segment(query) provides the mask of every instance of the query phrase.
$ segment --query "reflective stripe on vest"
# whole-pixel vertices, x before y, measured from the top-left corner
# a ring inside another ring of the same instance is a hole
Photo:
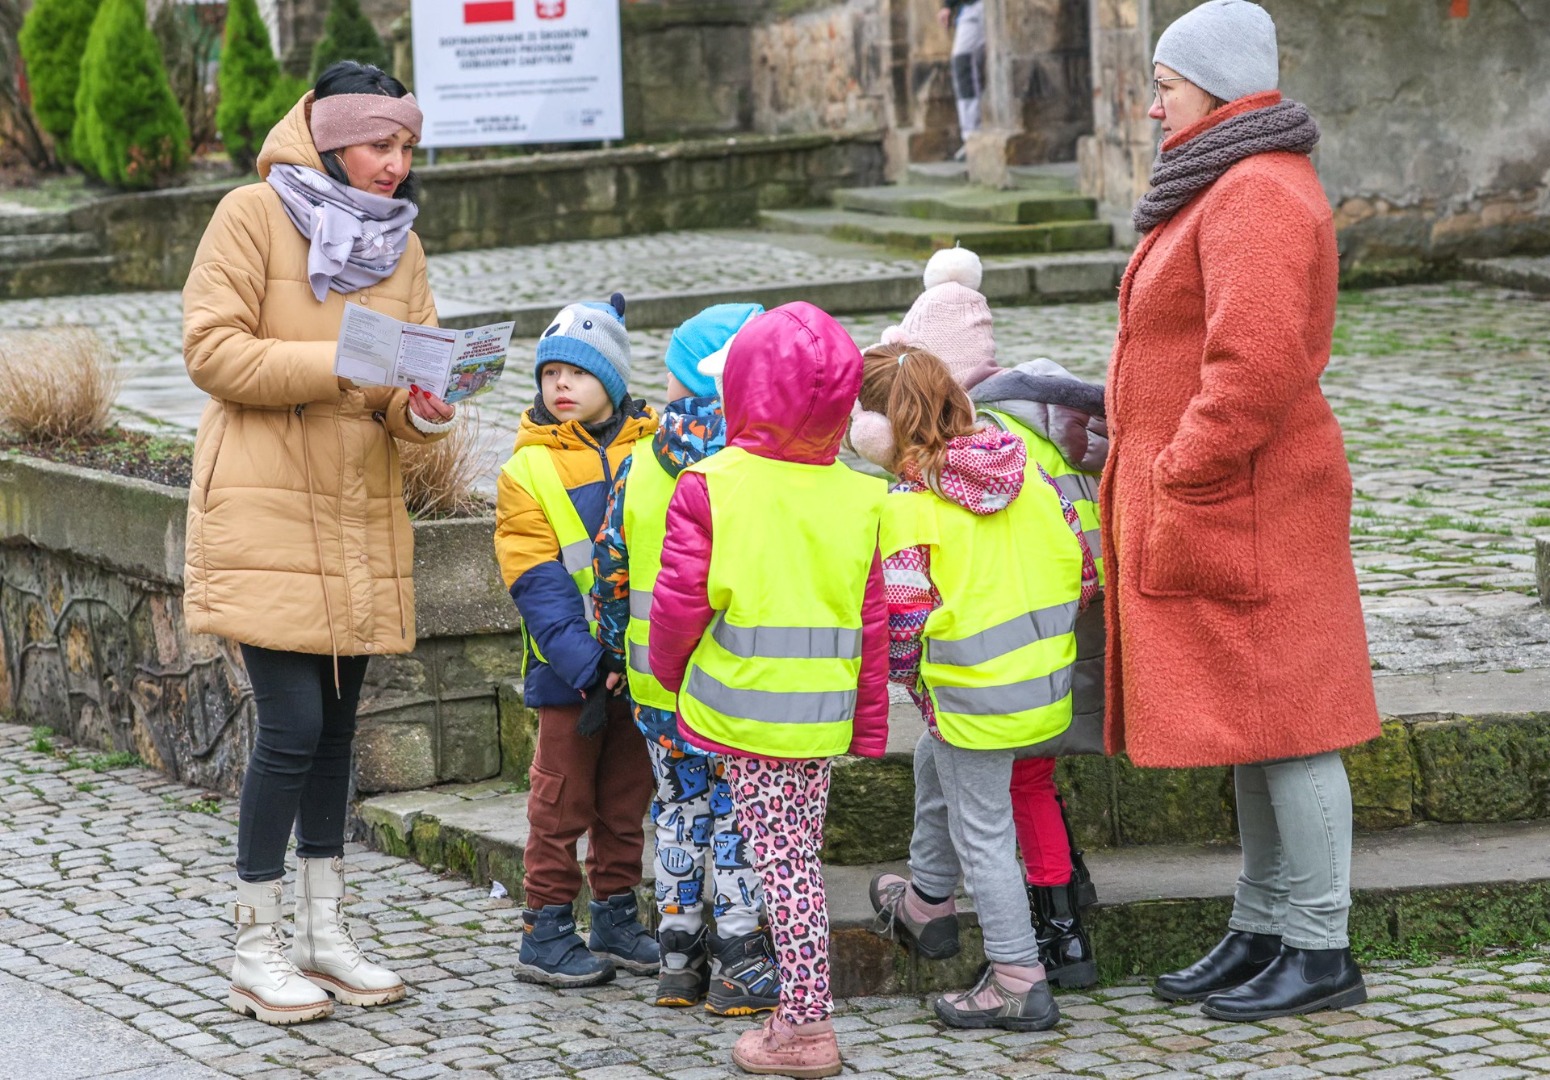
[[[670,712],[676,708],[676,695],[663,686],[651,670],[649,656],[649,621],[653,589],[660,570],[668,506],[676,481],[664,470],[654,452],[654,435],[641,438],[633,446],[630,470],[625,482],[624,533],[629,555],[629,619],[626,630],[627,675],[631,697],[639,705]]]
[[[817,466],[759,458],[734,446],[690,467],[706,477],[714,537],[706,590],[716,616],[691,657],[677,704],[684,726],[705,739],[747,753],[778,758],[818,758],[844,753],[850,745],[859,686],[863,599],[876,548],[885,483],[840,465]]]
[[[1082,558],[1054,492],[1042,484],[1028,484],[1007,508],[983,518],[927,492],[890,495],[884,506],[883,550],[886,557],[908,546],[927,545],[930,550],[930,577],[942,600],[925,623],[919,686],[933,701],[937,730],[948,743],[968,749],[1006,749],[1032,745],[1060,734],[1071,724],[1071,689],[1076,651],[1075,628],[1081,588]]]
[[[560,477],[549,449],[543,445],[531,444],[517,450],[503,467],[503,472],[516,484],[536,500],[554,532],[560,549],[559,560],[581,595],[590,633],[595,633],[596,627],[589,594],[593,584],[593,542]],[[528,648],[539,661],[547,663],[534,639],[528,634],[524,623],[522,632]]]
[[[1074,469],[1051,441],[1004,412],[982,406],[978,412],[1004,430],[1021,438],[1027,447],[1030,464],[1036,462],[1049,474],[1062,494],[1071,502],[1076,510],[1086,539],[1096,563],[1100,587],[1105,581],[1098,502],[1098,476]]]

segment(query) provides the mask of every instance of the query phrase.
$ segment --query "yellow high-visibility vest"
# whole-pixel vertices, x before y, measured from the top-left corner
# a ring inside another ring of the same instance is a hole
[[[1066,731],[1072,721],[1072,681],[1076,650],[1075,627],[1081,591],[1082,555],[1053,491],[1030,479],[1012,504],[997,513],[981,517],[928,491],[890,495],[883,509],[882,548],[885,558],[907,547],[927,545],[930,553],[930,576],[943,602],[926,618],[919,686],[933,701],[938,732],[952,745],[970,749],[1007,749],[1033,745]]]
[[[1087,542],[1095,559],[1100,588],[1105,582],[1098,500],[1099,475],[1079,471],[1071,466],[1053,443],[1006,413],[980,406],[979,414],[989,419],[1002,429],[1021,438],[1027,447],[1029,463],[1041,465],[1076,510]],[[1036,470],[1028,482],[1036,478]]]
[[[595,635],[596,625],[589,593],[593,584],[593,537],[589,535],[560,477],[548,448],[538,444],[530,444],[519,449],[503,466],[503,472],[538,502],[555,533],[560,549],[559,559],[581,594],[589,632]],[[524,622],[521,629],[525,645],[523,671],[525,677],[527,650],[540,661],[547,663],[536,643],[528,632]]]
[[[677,704],[684,723],[698,735],[751,754],[781,758],[820,758],[845,753],[851,743],[861,664],[862,605],[877,546],[885,483],[839,464],[815,465],[760,458],[734,446],[689,467],[706,477],[714,541],[708,573],[708,597],[716,616],[689,661]]]
[[[654,435],[648,435],[637,441],[632,450],[632,463],[625,484],[624,527],[629,556],[629,617],[626,633],[627,671],[630,694],[637,704],[671,712],[676,708],[676,696],[665,688],[651,671],[649,656],[649,618],[654,586],[660,570],[668,506],[677,481],[663,468],[654,451]]]

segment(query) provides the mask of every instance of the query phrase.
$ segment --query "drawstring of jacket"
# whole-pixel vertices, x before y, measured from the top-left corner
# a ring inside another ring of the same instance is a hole
[[[396,497],[402,502],[402,491],[395,493],[393,489],[394,466],[397,459],[397,450],[395,441],[391,433],[387,428],[383,414],[375,413],[372,417],[380,423],[388,445],[387,470],[387,487],[390,510],[388,519],[391,555],[401,638],[407,639],[407,618],[402,586],[402,577],[399,570],[398,551],[396,540],[396,517],[392,512],[392,501]]]
[[[300,423],[302,436],[305,475],[307,487],[309,508],[319,566],[320,581],[322,585],[326,619],[328,623],[336,697],[342,697],[341,681],[339,671],[339,656],[330,596],[321,542],[321,532],[316,512],[315,497],[307,423],[303,414],[305,406],[300,404],[295,407],[295,413]]]

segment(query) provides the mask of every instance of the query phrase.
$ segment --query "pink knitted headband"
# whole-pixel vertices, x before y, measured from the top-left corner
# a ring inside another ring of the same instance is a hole
[[[320,153],[386,138],[406,127],[417,140],[422,131],[423,115],[412,93],[400,98],[377,94],[337,94],[321,99],[314,99],[311,106],[310,127],[316,148]]]

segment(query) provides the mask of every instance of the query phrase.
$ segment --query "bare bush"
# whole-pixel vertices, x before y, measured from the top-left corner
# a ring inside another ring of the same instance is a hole
[[[110,427],[112,409],[122,381],[122,372],[113,361],[101,339],[92,330],[60,327],[41,331],[0,334],[0,428],[25,441],[46,444],[98,437]]]
[[[493,466],[494,454],[481,443],[479,411],[466,405],[459,408],[455,426],[444,438],[429,444],[401,444],[401,468],[405,503],[411,513],[419,517],[455,517],[474,513],[485,508],[487,501],[473,490],[479,478]]]

